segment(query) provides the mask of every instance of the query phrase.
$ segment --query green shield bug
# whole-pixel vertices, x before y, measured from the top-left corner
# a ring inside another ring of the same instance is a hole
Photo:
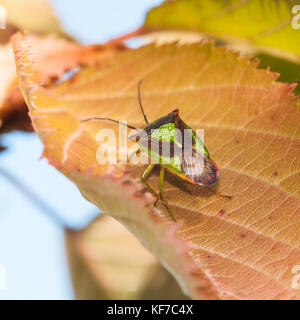
[[[134,141],[140,146],[140,150],[147,152],[151,160],[141,176],[141,181],[150,192],[157,198],[156,203],[160,199],[175,222],[176,220],[173,210],[170,207],[164,193],[164,174],[166,169],[183,179],[195,184],[202,186],[208,186],[216,185],[216,192],[218,196],[225,197],[231,199],[231,196],[223,196],[218,190],[219,170],[202,141],[197,135],[179,116],[179,110],[177,109],[162,117],[152,122],[148,122],[141,100],[141,94],[140,92],[141,80],[138,85],[138,99],[141,111],[147,125],[139,129],[122,122],[109,118],[90,117],[80,121],[83,122],[94,120],[105,120],[110,121],[124,125],[131,129],[137,130],[137,133],[129,137],[129,140]],[[159,194],[147,183],[147,178],[156,164],[160,165],[159,184]]]

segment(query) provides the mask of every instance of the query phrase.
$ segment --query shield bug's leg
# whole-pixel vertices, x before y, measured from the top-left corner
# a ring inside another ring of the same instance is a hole
[[[154,164],[150,164],[150,166],[149,164],[143,173],[141,177],[141,180],[142,182],[151,193],[159,200],[159,195],[157,193],[146,181],[147,176],[149,175],[154,166]],[[157,200],[155,203],[156,204]]]
[[[141,150],[139,149],[135,152],[131,153],[128,157],[129,162],[131,162],[131,158],[134,154],[138,156],[139,154],[140,156]]]
[[[169,206],[168,202],[167,201],[163,191],[164,185],[164,172],[165,168],[162,166],[161,165],[160,175],[159,184],[160,194],[160,198],[164,204],[166,208],[175,222],[176,222],[176,220],[175,216],[173,212]]]
[[[216,186],[216,194],[219,198],[220,197],[226,198],[230,200],[232,199],[232,196],[226,195],[222,195],[219,190],[219,183],[217,183]]]

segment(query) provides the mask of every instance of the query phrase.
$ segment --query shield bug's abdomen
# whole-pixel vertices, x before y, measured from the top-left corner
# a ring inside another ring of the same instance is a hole
[[[196,156],[185,158],[182,163],[182,171],[185,176],[193,182],[200,185],[204,186],[208,186],[213,184],[217,182],[219,178],[219,170],[215,163],[211,160],[209,156],[197,152]]]

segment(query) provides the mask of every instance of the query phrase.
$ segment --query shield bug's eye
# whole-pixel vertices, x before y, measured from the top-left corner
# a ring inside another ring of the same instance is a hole
[[[140,138],[135,135],[133,135],[128,138],[130,141],[138,141],[137,137],[138,138]]]
[[[142,134],[143,133],[139,132],[135,134],[130,136],[129,139],[129,141],[133,141],[138,142],[140,139]]]

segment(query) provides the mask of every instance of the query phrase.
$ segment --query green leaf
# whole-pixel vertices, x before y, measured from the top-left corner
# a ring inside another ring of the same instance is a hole
[[[300,63],[300,30],[292,28],[292,21],[296,19],[296,14],[292,14],[292,7],[297,2],[280,0],[275,1],[269,0],[264,1],[256,0],[247,1],[233,0],[228,1],[222,0],[215,1],[209,0],[176,0],[172,1],[167,1],[160,6],[153,9],[148,13],[145,22],[145,27],[149,27],[157,29],[183,29],[201,32],[209,34],[221,39],[245,41],[253,45],[266,52],[283,57],[295,62]]]
[[[300,64],[297,64],[287,60],[267,54],[263,53],[258,53],[256,56],[260,61],[259,67],[264,68],[270,67],[272,71],[277,71],[280,75],[278,79],[279,80],[283,82],[287,82],[291,83],[300,81]],[[295,88],[294,93],[296,94],[300,94],[300,87],[298,84]]]

